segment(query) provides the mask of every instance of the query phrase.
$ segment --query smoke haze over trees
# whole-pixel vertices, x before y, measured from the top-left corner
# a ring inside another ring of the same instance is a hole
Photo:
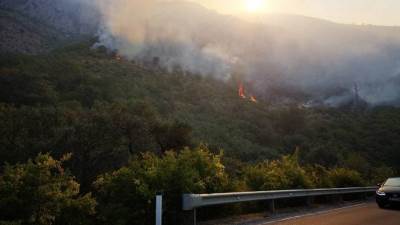
[[[286,15],[267,15],[256,22],[250,22],[230,16],[222,15],[192,3],[179,2],[135,1],[116,0],[112,3],[100,1],[100,10],[103,20],[103,26],[99,34],[100,40],[99,45],[103,45],[130,59],[150,61],[154,58],[159,58],[160,64],[169,70],[179,67],[185,71],[196,74],[209,75],[227,80],[232,74],[239,73],[243,79],[253,84],[259,92],[267,97],[276,87],[300,93],[304,96],[303,101],[311,100],[333,106],[337,106],[350,101],[354,95],[354,85],[358,86],[360,97],[372,105],[389,104],[398,104],[400,93],[400,29],[395,27],[383,27],[344,25],[306,17]]]
[[[41,21],[45,22],[68,34],[89,34],[98,36],[99,40],[95,47],[104,46],[126,58],[144,62],[155,62],[165,69],[171,71],[179,69],[189,73],[216,77],[223,80],[229,80],[234,74],[249,83],[264,99],[279,102],[289,99],[295,99],[312,106],[323,104],[333,106],[339,106],[350,102],[356,93],[363,100],[372,105],[399,105],[400,95],[400,29],[396,27],[362,26],[338,24],[318,19],[289,15],[269,15],[261,16],[255,21],[217,13],[194,3],[181,1],[99,0],[59,0],[53,1],[41,0],[41,2],[33,1],[2,1],[0,7],[26,13]],[[359,92],[353,91],[356,85]]]

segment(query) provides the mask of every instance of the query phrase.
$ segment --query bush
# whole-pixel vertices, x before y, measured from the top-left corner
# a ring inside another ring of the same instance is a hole
[[[308,188],[313,187],[312,181],[307,175],[305,170],[299,165],[298,160],[298,152],[296,151],[293,155],[285,156],[279,160],[269,161],[263,162],[255,165],[249,166],[244,170],[244,179],[250,189],[255,191],[268,190],[290,189],[295,188]]]
[[[382,167],[374,168],[372,171],[370,183],[372,185],[385,182],[387,178],[395,176],[396,173],[395,172],[392,168],[385,166],[380,166]]]
[[[328,175],[329,174],[329,170],[324,167],[320,165],[312,165],[314,166],[309,165],[304,169],[307,171],[307,175],[310,179],[313,184],[316,188],[329,188],[333,187],[332,181],[330,179]]]
[[[342,168],[337,168],[329,171],[328,176],[334,187],[339,187],[337,188],[344,187],[358,187],[363,186],[365,185],[363,180],[359,172],[350,169]]]
[[[3,173],[0,177],[0,220],[0,224],[26,224],[45,225],[58,224],[62,225],[66,224],[89,224],[91,215],[95,214],[95,209],[96,201],[88,194],[84,196],[79,196],[79,185],[69,173],[63,170],[62,163],[67,157],[60,161],[54,159],[48,155],[39,154],[34,161],[29,161],[25,164],[20,164],[13,166],[7,165]]]
[[[99,202],[98,210],[101,216],[100,219],[102,223],[122,225],[127,224],[151,224],[153,220],[153,202],[156,192],[163,191],[167,207],[167,219],[170,224],[177,224],[178,213],[181,209],[181,195],[184,193],[195,193],[218,192],[226,191],[228,187],[228,179],[221,161],[221,154],[217,155],[212,155],[206,147],[201,146],[193,150],[187,148],[179,153],[171,151],[167,152],[164,156],[160,157],[152,153],[145,153],[131,161],[129,166],[122,168],[117,171],[100,176],[94,184],[96,191],[96,196]]]

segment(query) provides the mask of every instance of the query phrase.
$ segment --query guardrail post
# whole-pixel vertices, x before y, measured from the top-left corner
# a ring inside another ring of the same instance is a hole
[[[182,225],[197,225],[196,210],[197,209],[192,209],[194,210],[184,211],[183,214],[183,218]]]
[[[362,194],[362,200],[367,200],[368,198],[367,193],[365,192],[363,193]]]
[[[344,201],[343,200],[343,195],[338,195],[338,201],[341,205]]]
[[[313,202],[314,204],[314,199],[316,198],[312,197],[307,197],[306,201],[306,205],[308,206],[312,206]]]
[[[157,193],[156,198],[156,219],[155,224],[158,225],[162,225],[162,195],[161,193]]]
[[[329,196],[330,203],[331,202],[335,204],[342,204],[344,202],[343,199],[343,195],[341,194],[336,194],[338,195],[333,195]]]
[[[276,209],[275,208],[275,200],[270,200],[268,204],[269,205],[269,209],[272,214],[275,214]]]
[[[182,225],[196,225],[197,223],[197,215],[196,208],[194,205],[195,200],[193,199],[194,195],[192,194],[184,194],[182,197],[182,204],[183,208],[182,219]]]

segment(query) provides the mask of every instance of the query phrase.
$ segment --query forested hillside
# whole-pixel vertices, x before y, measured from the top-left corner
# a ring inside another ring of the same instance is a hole
[[[185,75],[179,72],[168,73],[160,69],[124,60],[106,52],[90,50],[90,43],[83,43],[40,56],[7,55],[1,58],[1,89],[0,98],[2,105],[2,123],[21,123],[21,130],[34,129],[49,133],[45,141],[50,143],[40,145],[31,138],[41,139],[41,132],[15,132],[22,137],[11,135],[14,140],[6,139],[9,135],[3,135],[3,153],[8,151],[21,153],[33,151],[33,156],[42,150],[55,151],[57,141],[65,134],[56,134],[52,132],[65,132],[70,123],[82,116],[112,116],[113,110],[139,110],[139,119],[150,124],[156,122],[174,124],[183,128],[182,135],[190,136],[185,144],[207,143],[214,150],[224,149],[228,155],[245,161],[254,161],[275,158],[282,154],[293,152],[296,147],[300,149],[305,160],[328,166],[345,165],[346,160],[356,158],[365,160],[365,165],[378,166],[383,163],[398,168],[399,153],[397,149],[400,139],[400,116],[398,108],[380,107],[363,110],[346,110],[327,108],[302,108],[298,105],[274,106],[260,102],[256,103],[240,98],[237,93],[238,81],[231,80],[225,83],[217,80],[196,75]],[[118,149],[123,152],[129,151],[135,153],[146,150],[160,150],[162,146],[155,144],[154,137],[142,137],[142,143],[134,146]],[[19,159],[4,155],[3,161],[16,162],[30,158],[19,155]],[[10,134],[9,128],[18,129],[17,124],[6,124],[1,126],[4,134]],[[28,123],[22,123],[25,118],[33,123],[30,128]],[[19,149],[11,151],[10,144]],[[137,129],[148,129],[137,124]],[[103,140],[93,137],[94,142]],[[76,114],[69,116],[67,112]],[[141,137],[144,133],[137,132]],[[16,143],[18,139],[23,143]]]
[[[237,88],[240,80],[233,78],[226,82],[194,74],[183,73],[178,68],[173,72],[167,72],[157,66],[155,62],[147,64],[126,60],[103,49],[92,50],[93,41],[88,41],[39,55],[2,54],[0,60],[0,158],[2,167],[0,181],[0,208],[20,209],[22,205],[32,205],[31,211],[18,213],[5,212],[0,214],[0,221],[28,221],[32,224],[69,224],[65,218],[84,218],[85,224],[126,224],[136,220],[138,225],[151,221],[151,201],[156,191],[165,190],[171,207],[168,218],[177,219],[179,195],[184,192],[207,192],[343,186],[355,186],[371,184],[400,170],[400,109],[392,107],[380,107],[361,109],[305,108],[300,104],[267,104],[261,100],[255,102],[239,97]],[[30,216],[36,213],[34,204],[38,199],[49,201],[48,214],[55,218],[40,213],[33,220]],[[47,190],[27,199],[25,193],[40,189],[42,182],[65,188]],[[60,192],[62,197],[53,199],[45,193]],[[55,206],[50,202],[63,202]]]
[[[0,3],[0,53],[14,53],[35,54],[48,52],[53,49],[64,44],[70,44],[75,41],[90,37],[96,32],[99,21],[97,12],[87,5],[75,0],[26,0],[21,1],[17,0],[2,0]]]

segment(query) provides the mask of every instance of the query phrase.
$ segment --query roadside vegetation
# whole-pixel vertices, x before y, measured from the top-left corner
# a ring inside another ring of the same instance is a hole
[[[327,169],[318,165],[311,167],[304,167],[299,164],[298,157],[298,152],[275,160],[262,162],[252,165],[245,165],[237,171],[238,175],[229,174],[223,162],[223,154],[212,154],[206,146],[200,146],[194,149],[185,148],[178,153],[174,151],[167,151],[162,157],[152,153],[143,153],[131,159],[128,164],[118,169],[98,176],[93,182],[90,189],[85,192],[81,192],[79,183],[69,170],[63,169],[73,155],[66,155],[60,160],[56,160],[48,154],[40,154],[33,160],[29,160],[26,164],[6,165],[0,179],[0,212],[1,224],[35,224],[39,225],[64,224],[150,224],[154,221],[154,199],[157,192],[163,192],[166,203],[166,220],[168,224],[178,224],[181,216],[181,193],[215,193],[237,191],[251,191],[302,188],[364,186],[365,182],[357,171],[343,168]]]

